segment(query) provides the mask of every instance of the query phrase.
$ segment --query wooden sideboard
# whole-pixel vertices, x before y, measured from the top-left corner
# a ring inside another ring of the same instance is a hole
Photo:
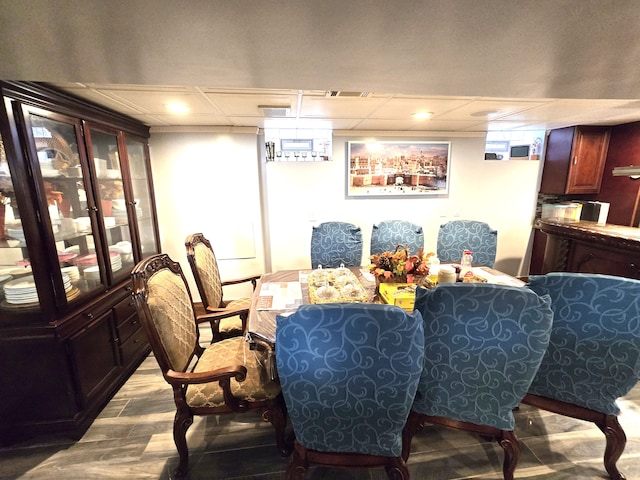
[[[556,219],[542,219],[537,221],[539,229],[547,235],[547,239],[542,272],[562,271],[586,273],[600,273],[640,279],[640,228],[608,224],[602,225],[595,222],[580,221],[575,223]]]

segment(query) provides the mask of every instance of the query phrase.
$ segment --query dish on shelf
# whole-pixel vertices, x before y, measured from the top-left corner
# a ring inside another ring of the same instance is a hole
[[[74,284],[78,282],[80,274],[79,275],[79,270],[77,266],[66,266],[68,267],[63,267],[60,269],[62,273],[63,274],[67,274],[69,277],[72,284]]]
[[[58,258],[59,262],[69,262],[73,259],[77,257],[78,254],[74,252],[69,252],[63,251],[65,252],[58,252]]]
[[[15,279],[7,282],[2,286],[4,292],[5,300],[8,304],[17,305],[26,305],[34,303],[38,304],[38,297],[37,290],[34,278],[31,274],[24,277]],[[64,273],[62,275],[65,292],[67,292],[73,288],[68,274]]]
[[[24,275],[31,274],[32,271],[30,266],[26,267],[6,266],[0,266],[0,275],[4,275],[19,276]]]

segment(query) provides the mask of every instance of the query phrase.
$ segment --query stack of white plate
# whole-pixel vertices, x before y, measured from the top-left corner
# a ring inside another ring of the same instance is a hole
[[[115,272],[121,269],[122,269],[123,264],[122,263],[122,259],[121,255],[117,252],[110,251],[111,265],[112,272]]]
[[[38,303],[38,298],[36,286],[33,276],[31,275],[6,282],[3,286],[6,301],[8,304],[21,305],[36,303]],[[64,273],[62,275],[65,292],[70,292],[73,288],[68,274]]]
[[[88,281],[90,280],[95,281],[98,283],[100,282],[100,275],[99,266],[95,265],[97,266],[86,267],[83,271],[85,279]]]
[[[96,253],[93,253],[82,256],[79,256],[71,261],[76,265],[84,268],[85,273],[92,267],[98,268],[98,261]],[[123,267],[122,261],[122,257],[118,251],[110,251],[110,260],[113,273],[114,272],[119,270]],[[92,272],[95,270],[89,270]]]
[[[72,284],[77,284],[79,280],[79,270],[77,266],[69,266],[61,268],[61,272],[68,275],[70,279]]]
[[[4,296],[3,291],[4,291],[2,287],[3,285],[14,278],[10,275],[8,274],[0,274],[0,300],[5,297]]]

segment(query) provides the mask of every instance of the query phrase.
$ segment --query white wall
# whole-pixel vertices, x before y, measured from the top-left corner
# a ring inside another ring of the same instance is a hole
[[[333,135],[333,161],[319,163],[270,163],[266,165],[266,192],[268,201],[269,223],[273,270],[292,268],[310,268],[309,250],[312,225],[329,220],[349,221],[362,228],[364,240],[363,263],[367,265],[371,226],[378,221],[388,219],[407,219],[424,226],[426,251],[435,251],[439,224],[455,218],[483,220],[498,230],[498,246],[496,268],[515,275],[526,274],[528,267],[527,251],[536,202],[541,161],[484,161],[484,136],[472,137],[413,137],[375,136],[376,140],[394,141],[451,141],[451,162],[449,194],[416,198],[371,199],[345,198],[346,146],[348,141],[372,140],[372,136],[362,137],[342,137]]]
[[[150,145],[161,238],[162,250],[181,263],[191,284],[194,298],[199,299],[185,256],[184,241],[187,234],[200,231],[211,240],[217,255],[223,279],[272,270],[310,268],[309,250],[312,225],[323,221],[338,220],[351,222],[362,228],[364,239],[363,263],[367,264],[371,227],[375,222],[386,219],[408,219],[424,226],[426,251],[435,251],[438,227],[443,222],[456,218],[484,220],[498,230],[497,268],[514,275],[526,274],[528,270],[527,254],[542,161],[484,161],[484,137],[439,137],[375,136],[377,140],[451,141],[449,194],[418,198],[368,199],[345,197],[346,145],[348,141],[372,140],[371,136],[333,136],[333,160],[328,162],[265,163],[261,136],[246,129],[229,130],[210,128],[199,133],[177,132],[159,133],[152,130]]]
[[[264,247],[261,234],[262,226],[260,203],[256,129],[234,129],[231,134],[222,129],[211,128],[195,133],[170,132],[166,133],[153,133],[150,139],[150,152],[159,224],[162,251],[181,264],[195,300],[200,300],[187,260],[184,242],[188,234],[201,232],[210,240],[215,251],[223,280],[264,273]],[[224,292],[231,298],[251,294],[251,288],[232,287]]]

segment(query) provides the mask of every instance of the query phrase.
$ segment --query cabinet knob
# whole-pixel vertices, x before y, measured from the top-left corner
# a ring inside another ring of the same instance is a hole
[[[87,313],[86,316],[89,320],[92,320],[94,317],[95,316],[91,313]]]
[[[575,166],[577,163],[577,156],[574,156],[573,163]]]

